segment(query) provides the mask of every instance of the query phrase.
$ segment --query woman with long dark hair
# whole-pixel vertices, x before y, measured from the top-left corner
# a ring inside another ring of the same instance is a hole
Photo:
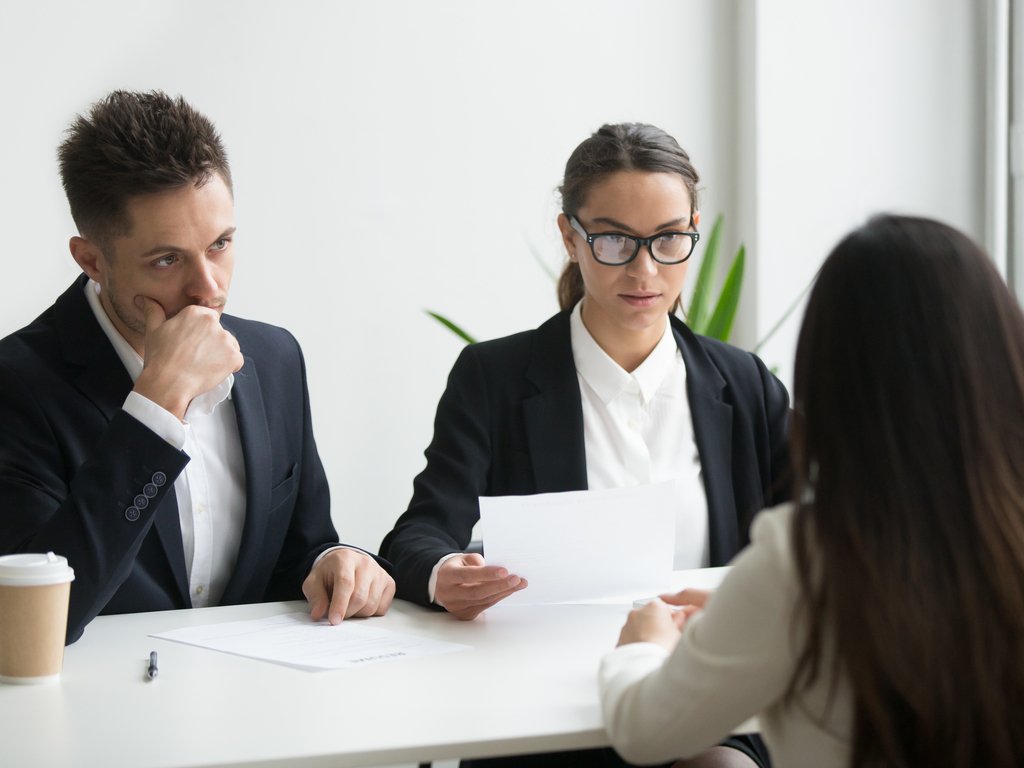
[[[438,407],[426,468],[415,480],[412,502],[381,545],[381,554],[394,564],[398,598],[441,607],[467,621],[527,584],[528,573],[512,574],[466,549],[479,514],[478,497],[612,488],[675,480],[677,484],[675,568],[726,564],[748,540],[749,521],[763,506],[789,498],[783,475],[787,464],[788,394],[754,354],[693,334],[675,314],[691,256],[699,238],[698,175],[687,153],[664,130],[645,124],[605,125],[575,148],[566,165],[558,225],[568,259],[557,290],[562,311],[534,330],[466,347],[456,362]],[[545,764],[595,764],[599,756],[591,755],[545,759]],[[749,740],[735,740],[730,759],[746,753],[761,761]]]
[[[1024,638],[1024,315],[985,254],[963,234],[943,224],[920,218],[882,216],[844,238],[824,263],[809,301],[796,352],[793,449],[795,503],[762,513],[753,525],[752,543],[702,609],[673,612],[654,602],[630,615],[617,648],[603,661],[600,678],[604,714],[614,744],[628,759],[655,760],[697,752],[756,713],[776,766],[1024,766]],[[682,605],[695,602],[684,592],[666,600]]]

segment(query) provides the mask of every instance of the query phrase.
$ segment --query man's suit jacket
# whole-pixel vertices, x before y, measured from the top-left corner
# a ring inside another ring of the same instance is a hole
[[[121,409],[133,383],[85,300],[83,275],[34,322],[0,342],[0,553],[53,551],[67,557],[75,571],[68,624],[68,641],[73,643],[96,614],[191,608],[174,482],[190,459]],[[221,324],[236,336],[245,359],[232,391],[245,466],[246,514],[237,561],[220,603],[231,604],[302,598],[301,585],[317,555],[338,540],[330,515],[328,483],[313,438],[303,359],[297,341],[284,329],[224,315]]]
[[[381,544],[380,554],[394,564],[398,598],[428,604],[427,587],[431,571],[441,556],[466,549],[479,514],[478,496],[517,495],[587,489],[587,478],[581,397],[570,340],[569,312],[561,312],[535,330],[466,347],[453,367],[436,413],[433,439],[426,451],[427,467],[415,480],[411,504]],[[758,510],[788,498],[788,396],[783,386],[755,355],[693,333],[674,316],[671,325],[687,369],[687,390],[708,504],[711,565],[724,565],[747,543],[750,520]]]

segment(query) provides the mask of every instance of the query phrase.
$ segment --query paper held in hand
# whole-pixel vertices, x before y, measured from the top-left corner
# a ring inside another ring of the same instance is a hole
[[[494,606],[554,603],[631,602],[635,598],[670,590],[675,542],[675,505],[680,504],[674,481],[649,485],[596,491],[578,491],[525,496],[479,497],[485,557],[489,565],[499,565],[528,580],[529,586]]]

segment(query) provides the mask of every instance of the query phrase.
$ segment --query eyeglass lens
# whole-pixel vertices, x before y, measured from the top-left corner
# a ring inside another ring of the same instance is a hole
[[[639,247],[637,241],[629,237],[621,235],[610,234],[593,236],[593,248],[596,256],[600,261],[612,263],[622,263],[630,260]],[[693,239],[684,235],[668,233],[654,239],[651,243],[654,255],[660,260],[668,262],[681,261],[688,257],[693,247]]]

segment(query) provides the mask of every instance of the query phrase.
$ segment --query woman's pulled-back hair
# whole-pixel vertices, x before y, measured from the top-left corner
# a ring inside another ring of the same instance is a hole
[[[631,170],[677,174],[682,177],[691,201],[691,215],[698,210],[696,188],[699,181],[699,176],[686,151],[681,148],[674,138],[661,129],[649,124],[635,123],[605,124],[575,149],[567,162],[563,182],[559,189],[562,197],[562,211],[568,216],[576,216],[592,186],[612,173]],[[558,281],[558,298],[561,309],[566,310],[575,305],[584,294],[584,284],[578,263],[570,261],[566,265]]]
[[[793,456],[798,504],[794,525],[795,552],[809,637],[790,687],[790,696],[821,674],[846,676],[851,685],[854,707],[852,766],[935,766],[1024,765],[1024,713],[1024,315],[986,255],[963,234],[937,221],[882,215],[846,237],[825,261],[805,313],[795,364]],[[835,666],[820,668],[834,651]]]

